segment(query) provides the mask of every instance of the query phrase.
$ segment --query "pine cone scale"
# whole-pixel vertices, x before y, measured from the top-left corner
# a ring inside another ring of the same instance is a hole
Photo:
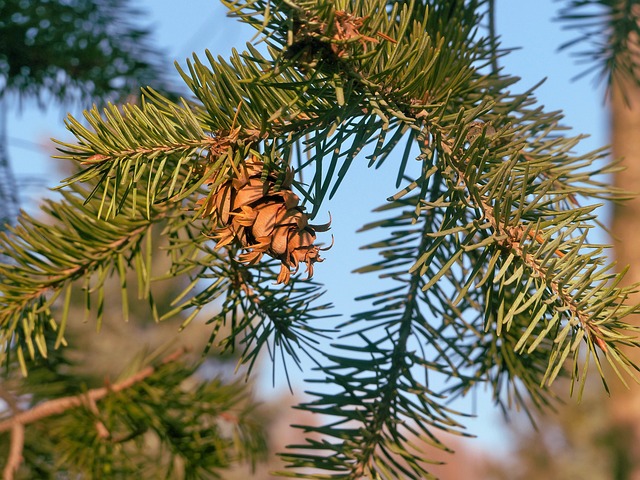
[[[309,216],[299,204],[300,198],[290,190],[293,180],[293,172],[289,167],[283,172],[284,176],[272,171],[265,171],[264,163],[254,156],[235,171],[236,175],[216,187],[215,191],[206,199],[202,199],[197,203],[204,204],[201,215],[211,218],[215,225],[212,236],[216,241],[216,250],[235,243],[246,251],[237,257],[242,263],[254,264],[260,261],[264,254],[281,261],[281,269],[276,282],[284,284],[290,282],[291,272],[296,273],[301,262],[306,264],[309,279],[313,276],[313,263],[324,261],[319,254],[321,249],[315,245],[316,231],[328,231],[331,222],[317,226],[309,224]]]

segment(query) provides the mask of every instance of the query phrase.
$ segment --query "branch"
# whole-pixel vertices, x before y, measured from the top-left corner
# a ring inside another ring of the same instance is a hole
[[[159,143],[157,145],[135,148],[123,148],[115,151],[111,151],[106,154],[97,153],[90,156],[84,160],[79,161],[80,165],[91,165],[106,162],[104,161],[120,159],[124,157],[128,157],[146,155],[171,154],[198,148],[204,149],[209,148],[219,149],[222,142],[214,138],[207,136],[187,142]]]
[[[11,427],[11,435],[10,448],[7,462],[3,471],[3,480],[13,480],[15,474],[18,470],[23,459],[22,457],[22,453],[24,445],[24,425],[21,423],[17,423]]]
[[[579,298],[566,291],[554,277],[553,272],[546,268],[542,264],[534,255],[527,253],[523,247],[526,238],[543,245],[547,242],[538,231],[526,228],[526,224],[521,222],[517,226],[509,227],[503,227],[497,219],[489,199],[481,197],[473,200],[474,206],[481,211],[481,217],[487,220],[496,234],[505,238],[498,243],[505,249],[518,256],[534,275],[545,279],[548,287],[558,298],[564,309],[570,312],[572,318],[576,318],[581,329],[585,331],[591,341],[605,353],[609,350],[606,343],[602,336],[602,332],[596,324],[596,319],[583,311],[578,306]],[[454,139],[445,137],[441,145],[444,151],[457,160],[451,164],[460,179],[464,179],[466,185],[474,182],[468,178],[468,173],[454,154]],[[567,255],[559,248],[553,252],[560,260]],[[576,198],[571,193],[568,197],[568,201],[578,207]],[[531,156],[524,154],[523,157],[527,160],[532,160]],[[548,174],[543,173],[543,178],[549,178]]]
[[[12,428],[9,453],[5,467],[3,471],[3,480],[12,480],[20,465],[23,459],[22,454],[24,446],[24,425],[20,424],[16,424]],[[4,385],[0,385],[0,397],[8,406],[15,416],[21,412],[17,398],[8,390],[4,388]]]
[[[398,413],[394,412],[400,383],[404,372],[403,363],[407,362],[407,354],[408,344],[412,335],[414,310],[418,301],[419,292],[422,286],[422,277],[419,273],[414,271],[408,283],[408,290],[406,294],[406,306],[399,322],[400,326],[397,339],[394,339],[393,353],[390,366],[388,370],[390,372],[386,385],[382,386],[379,400],[374,408],[372,422],[363,426],[372,434],[361,445],[361,454],[350,470],[348,478],[353,479],[364,478],[367,473],[371,473],[375,464],[375,452],[381,442],[384,426]],[[430,240],[428,232],[431,225],[428,218],[423,223],[420,245],[416,251],[420,253],[426,251]]]
[[[506,235],[506,239],[502,243],[504,247],[521,258],[534,274],[547,280],[547,285],[562,303],[562,307],[568,310],[573,318],[577,318],[580,326],[589,336],[589,337],[605,354],[608,350],[606,342],[601,338],[602,332],[591,317],[578,307],[578,299],[560,285],[559,281],[553,280],[554,275],[546,268],[531,254],[524,251],[523,242],[526,236],[533,239],[542,245],[545,241],[540,234],[533,233],[530,229],[525,236],[525,230],[522,224],[514,227],[502,228],[497,222],[492,207],[483,201],[484,214],[496,232],[501,235]],[[554,253],[560,258],[566,255],[557,248]]]
[[[133,243],[134,239],[143,235],[153,224],[159,220],[154,220],[134,229],[113,241],[99,246],[91,252],[91,257],[87,256],[86,263],[82,263],[78,258],[78,264],[72,267],[61,270],[59,274],[45,276],[45,272],[39,272],[40,276],[46,278],[38,285],[34,285],[30,291],[26,291],[22,296],[22,302],[14,304],[14,306],[6,305],[3,311],[2,318],[9,318],[17,312],[23,311],[29,303],[35,300],[47,292],[59,289],[68,282],[81,278],[89,272],[93,270],[105,260],[113,255],[121,247],[125,247]],[[20,275],[28,276],[26,267]],[[12,266],[13,269],[20,271],[20,267]],[[61,239],[61,251],[65,245]],[[159,216],[160,220],[165,216]]]
[[[46,401],[30,409],[16,414],[10,418],[0,422],[0,433],[5,432],[17,426],[24,426],[35,422],[47,417],[60,414],[70,409],[85,405],[91,405],[91,403],[102,399],[111,393],[116,393],[127,389],[145,380],[157,371],[158,367],[148,366],[130,377],[122,381],[107,387],[92,389],[83,394],[64,397],[52,400]],[[181,348],[163,359],[161,365],[173,362],[177,360],[186,352],[186,348]]]
[[[60,292],[77,288],[71,283],[82,278],[88,280],[96,272],[94,289],[102,288],[105,276],[101,273],[110,268],[122,274],[120,265],[140,260],[143,250],[141,244],[142,239],[148,238],[150,229],[170,214],[170,207],[166,205],[155,207],[151,218],[128,218],[112,224],[104,220],[94,219],[88,223],[86,217],[93,218],[98,207],[95,203],[85,204],[81,198],[85,192],[66,192],[65,200],[57,203],[51,202],[43,208],[46,214],[57,223],[50,224],[32,218],[25,213],[19,224],[11,233],[0,235],[0,250],[9,259],[0,265],[0,344],[13,348],[21,348],[22,337],[28,342],[35,336],[38,350],[43,354],[43,329],[32,326],[42,323],[42,312],[51,307]],[[58,331],[58,339],[62,338],[68,310],[63,309],[60,323],[51,327]],[[0,362],[5,361],[7,352],[0,352]],[[29,355],[33,356],[36,349],[31,349]],[[148,273],[143,280],[149,283]],[[26,325],[21,318],[29,318]]]

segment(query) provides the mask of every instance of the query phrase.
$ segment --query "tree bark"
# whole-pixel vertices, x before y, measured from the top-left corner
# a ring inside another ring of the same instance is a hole
[[[637,195],[640,190],[640,88],[637,84],[619,82],[613,85],[610,104],[611,120],[611,139],[613,159],[621,159],[624,170],[616,173],[614,179],[615,185]],[[626,278],[626,284],[640,281],[640,198],[640,196],[615,206],[612,229],[616,258],[620,270],[627,265],[631,267]],[[636,384],[631,384],[629,389],[618,388],[613,392],[610,406],[613,410],[614,417],[619,423],[618,428],[629,431],[629,458],[632,459],[629,475],[624,477],[633,480],[640,480],[640,387]],[[640,365],[640,353],[637,348],[626,351],[636,365]],[[635,325],[640,325],[640,314],[628,320]],[[635,294],[630,303],[640,303],[640,294]]]

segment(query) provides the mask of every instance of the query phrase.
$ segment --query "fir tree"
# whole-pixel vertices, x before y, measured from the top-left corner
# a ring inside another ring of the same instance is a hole
[[[127,271],[136,271],[139,295],[151,301],[150,314],[161,320],[187,312],[184,328],[208,305],[219,306],[210,318],[211,344],[226,350],[237,348],[250,373],[261,351],[280,351],[295,361],[302,351],[314,357],[329,389],[322,387],[298,408],[321,415],[321,424],[301,426],[307,439],[284,452],[288,475],[300,478],[429,478],[429,459],[423,455],[425,443],[447,450],[442,433],[463,433],[464,415],[449,408],[448,401],[486,383],[500,405],[547,408],[555,402],[551,386],[558,377],[567,377],[571,392],[580,396],[593,367],[605,381],[605,364],[623,383],[636,375],[622,347],[636,347],[635,330],[624,321],[639,308],[625,301],[637,286],[618,287],[624,276],[613,272],[604,246],[590,243],[588,233],[597,223],[597,202],[623,200],[628,194],[608,185],[601,176],[616,170],[616,165],[600,166],[605,150],[579,155],[572,153],[581,138],[566,136],[560,112],[547,112],[537,104],[533,92],[511,93],[515,79],[496,68],[501,51],[492,28],[483,29],[481,20],[493,2],[274,1],[226,2],[231,15],[255,27],[267,48],[233,52],[229,60],[195,56],[180,73],[195,97],[175,102],[148,88],[141,103],[90,109],[82,121],[70,116],[66,124],[78,141],[60,144],[61,156],[82,168],[59,187],[61,198],[43,207],[54,226],[23,214],[17,227],[2,237],[2,252],[12,260],[1,267],[0,331],[5,365],[19,364],[25,373],[66,343],[69,298],[80,289],[86,296],[86,309],[103,322],[106,279],[115,275],[121,282],[126,317]],[[193,371],[165,361],[106,388],[62,399],[75,414],[60,418],[61,427],[85,432],[100,441],[78,441],[66,454],[84,474],[123,476],[154,460],[129,441],[139,429],[155,432],[162,446],[189,464],[185,478],[205,477],[238,455],[225,455],[225,435],[202,418],[216,415],[206,409],[235,400],[215,385],[185,394],[178,381]],[[379,240],[364,247],[379,252],[379,260],[357,271],[382,277],[380,288],[361,298],[363,311],[329,332],[321,320],[331,313],[322,298],[323,287],[310,279],[315,268],[330,268],[331,258],[321,244],[330,225],[312,223],[326,199],[347,186],[346,171],[363,156],[373,168],[392,161],[397,165],[396,190],[380,199],[379,220],[362,227],[378,232]],[[161,231],[172,263],[163,277],[186,277],[188,285],[164,311],[154,299],[154,232]],[[24,413],[8,419],[15,445],[29,427]],[[110,425],[132,425],[119,444],[109,432]],[[329,353],[319,344],[326,337],[339,338]],[[433,377],[448,378],[445,391],[435,390]],[[258,437],[244,429],[246,442],[245,455]]]

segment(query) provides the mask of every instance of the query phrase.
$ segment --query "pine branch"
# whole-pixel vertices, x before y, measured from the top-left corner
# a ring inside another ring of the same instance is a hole
[[[156,372],[158,367],[149,366],[124,380],[105,387],[88,390],[86,394],[60,398],[43,402],[25,411],[13,415],[11,418],[0,421],[0,433],[4,432],[13,428],[16,424],[20,424],[24,426],[38,421],[49,416],[58,415],[70,409],[82,406],[86,407],[102,399],[112,393],[116,393],[129,388],[137,383],[142,382],[147,378]],[[163,359],[160,363],[160,365],[176,361],[186,353],[186,349],[181,349],[174,352]]]
[[[26,428],[25,457],[33,459],[34,451],[43,458],[43,472],[51,468],[57,474],[93,475],[106,469],[118,475],[127,476],[139,471],[140,465],[146,465],[144,478],[156,478],[173,475],[219,475],[221,471],[241,462],[249,461],[252,465],[263,458],[265,448],[263,427],[256,421],[255,405],[246,395],[246,388],[241,384],[196,380],[196,367],[185,366],[180,360],[186,350],[181,349],[163,358],[142,359],[142,366],[135,361],[120,381],[98,388],[90,389],[80,394],[45,400],[0,422],[0,431],[8,432],[17,426]]]
[[[120,109],[110,104],[102,113],[96,107],[84,113],[92,131],[70,116],[67,120],[67,127],[78,139],[77,145],[60,142],[62,155],[58,158],[73,160],[86,167],[82,171],[65,180],[60,188],[99,179],[89,198],[98,194],[101,202],[110,201],[100,215],[114,216],[121,212],[123,200],[131,196],[130,205],[135,208],[139,196],[143,197],[148,207],[159,204],[159,196],[162,202],[182,200],[194,192],[203,182],[203,159],[207,154],[218,155],[226,150],[233,141],[229,136],[212,136],[203,128],[200,110],[183,102],[182,106],[173,104],[153,91],[149,91],[149,97],[157,103],[143,102],[142,106],[126,105]]]
[[[638,308],[634,306],[620,308],[634,287],[623,289],[610,288],[603,292],[598,292],[614,275],[607,273],[611,268],[611,264],[597,267],[603,263],[597,256],[602,248],[592,247],[585,243],[588,224],[594,207],[574,207],[552,213],[547,211],[537,218],[537,224],[522,222],[513,224],[510,218],[512,214],[501,206],[500,221],[495,208],[512,201],[510,191],[519,191],[512,185],[517,176],[503,176],[492,189],[483,189],[491,200],[484,197],[475,200],[481,219],[488,221],[495,233],[498,245],[510,253],[519,256],[521,261],[531,270],[532,277],[545,279],[541,290],[550,289],[560,313],[556,318],[568,315],[568,325],[557,334],[555,343],[564,349],[557,367],[552,368],[555,353],[551,357],[546,378],[550,383],[559,371],[563,359],[577,348],[584,332],[591,354],[597,359],[592,343],[606,353],[609,345],[618,350],[619,345],[634,345],[635,341],[631,335],[610,335],[603,333],[600,327],[608,328],[605,322],[611,318],[612,311],[606,307],[613,304],[614,310],[623,317],[634,312]],[[523,216],[520,212],[539,208],[536,201],[528,203],[524,194],[515,211],[517,216]],[[452,166],[458,177],[468,186],[473,180],[469,174],[469,168],[463,171],[453,161]],[[573,337],[573,345],[564,347],[564,340],[570,324],[574,328],[579,327],[582,331]],[[549,189],[547,193],[554,203],[565,198],[572,200],[566,193],[556,193]],[[617,351],[608,357],[609,361],[619,362],[626,368],[628,361]],[[554,218],[553,227],[545,231],[545,222],[540,220],[546,216]],[[516,345],[516,349],[527,343],[526,333]],[[554,186],[555,180],[547,178],[540,183]],[[593,291],[591,286],[596,279],[604,279]],[[524,166],[528,175],[532,173],[530,164]],[[584,232],[575,237],[573,233],[583,228]],[[517,310],[519,304],[510,305],[511,311]],[[511,283],[516,276],[517,272],[506,282]],[[599,305],[593,309],[587,305],[594,303]],[[619,325],[617,320],[611,323],[614,328]],[[554,241],[550,236],[554,233],[558,236]],[[632,332],[632,327],[623,327]],[[502,276],[501,283],[508,277]],[[590,248],[590,252],[581,253]],[[583,299],[590,299],[589,304]]]
[[[25,429],[23,424],[17,423],[11,427],[11,438],[9,455],[3,470],[3,480],[12,480],[17,472],[22,462],[22,455],[24,444]]]
[[[105,387],[88,390],[85,394],[60,398],[43,402],[27,410],[18,412],[14,411],[12,417],[0,421],[0,433],[11,430],[11,446],[9,458],[5,466],[4,479],[11,479],[22,461],[21,454],[24,443],[24,434],[25,426],[51,416],[59,415],[71,409],[83,406],[87,408],[108,395],[125,390],[138,383],[142,382],[157,371],[158,367],[148,366],[127,379]],[[180,349],[167,356],[161,361],[161,365],[176,361],[185,354],[185,349]]]
[[[235,252],[231,250],[227,252],[209,251],[210,257],[218,261],[199,259],[207,268],[195,276],[198,281],[210,279],[215,282],[196,295],[181,302],[164,315],[165,319],[179,312],[195,308],[180,327],[185,329],[197,312],[219,296],[224,297],[219,311],[206,321],[213,326],[207,350],[217,342],[223,353],[239,352],[239,362],[248,366],[246,375],[250,374],[261,353],[266,350],[273,362],[274,372],[279,355],[288,377],[286,361],[290,359],[299,364],[299,350],[307,354],[314,361],[314,355],[310,352],[318,349],[320,339],[326,336],[329,330],[315,326],[314,322],[334,316],[325,312],[330,309],[332,305],[317,303],[325,293],[321,286],[312,281],[293,278],[285,288],[274,291],[273,286],[278,278],[277,269],[280,264],[276,261],[264,261],[252,266],[251,271],[237,261]],[[230,329],[222,329],[227,324]],[[219,335],[221,331],[225,332],[224,336]]]
[[[3,479],[12,480],[15,474],[18,470],[23,460],[22,455],[24,444],[24,424],[16,424],[11,427],[11,433],[9,453],[3,472]],[[4,385],[0,385],[0,398],[7,404],[14,415],[22,413],[17,400],[12,393],[4,388]]]
[[[292,446],[293,452],[283,455],[295,467],[313,467],[332,472],[340,472],[340,478],[354,478],[386,476],[390,478],[431,478],[426,465],[435,461],[416,451],[428,444],[447,451],[446,447],[438,438],[440,430],[458,434],[462,427],[454,418],[457,413],[444,406],[444,398],[429,387],[432,375],[448,375],[463,381],[464,376],[454,363],[454,352],[468,356],[457,349],[465,342],[446,320],[438,327],[437,320],[421,313],[424,304],[430,307],[432,313],[449,309],[446,295],[442,290],[435,294],[424,292],[425,276],[415,270],[408,276],[407,271],[423,251],[428,251],[435,241],[429,234],[440,213],[435,209],[420,218],[419,225],[413,225],[410,220],[424,195],[435,200],[441,193],[439,182],[434,182],[431,189],[425,189],[422,194],[396,201],[383,209],[391,211],[391,217],[383,223],[392,233],[397,242],[379,241],[367,247],[381,249],[381,261],[360,271],[384,271],[398,286],[361,298],[373,300],[374,309],[355,315],[341,330],[348,325],[359,328],[348,331],[349,342],[338,345],[340,355],[328,355],[331,363],[322,368],[327,377],[321,381],[338,385],[341,389],[334,393],[314,392],[315,400],[302,406],[305,410],[333,417],[322,427],[304,426],[303,430],[334,438],[337,442],[307,437],[307,444]],[[430,345],[428,358],[422,347],[420,353],[413,351],[416,345]],[[459,312],[451,312],[451,321],[455,324]],[[395,214],[394,209],[403,209],[403,215]],[[315,473],[307,478],[324,478]],[[421,381],[416,378],[422,374],[426,377]]]
[[[148,264],[142,246],[142,239],[147,237],[152,226],[172,215],[171,207],[155,208],[151,219],[134,218],[111,223],[95,218],[100,206],[94,202],[83,204],[82,196],[86,195],[87,191],[77,190],[64,192],[65,201],[56,203],[50,202],[43,208],[50,218],[59,220],[56,225],[34,219],[24,214],[19,221],[19,225],[8,234],[3,232],[0,242],[4,257],[11,262],[0,266],[2,301],[2,310],[0,314],[1,342],[7,346],[2,355],[3,359],[16,347],[22,368],[26,372],[23,349],[33,358],[37,353],[47,356],[47,351],[44,330],[50,328],[57,332],[56,347],[64,342],[64,329],[67,319],[70,296],[76,280],[85,279],[87,296],[93,289],[101,292],[105,278],[110,272],[117,271],[124,282],[125,265],[136,262],[140,265]],[[62,292],[66,292],[60,323],[52,322],[51,308]],[[140,285],[149,285],[151,271],[147,269],[146,273],[139,270]],[[101,300],[98,305],[98,322],[102,311]],[[98,275],[90,288],[93,273]],[[22,318],[29,320],[23,323]]]
[[[34,98],[42,108],[53,99],[65,103],[91,101],[98,99],[123,99],[139,91],[140,85],[152,85],[166,91],[171,90],[161,61],[163,56],[158,54],[149,31],[135,24],[143,17],[140,10],[131,7],[130,2],[119,0],[70,0],[66,2],[26,4],[11,0],[3,3],[3,17],[15,19],[0,26],[0,49],[3,53],[3,83],[0,94],[16,95],[21,99]]]
[[[305,354],[313,361],[318,363],[315,355],[319,352],[321,338],[327,339],[327,333],[333,331],[315,325],[318,321],[335,316],[324,312],[333,307],[329,304],[318,304],[318,300],[324,295],[321,285],[312,282],[296,279],[281,291],[273,292],[271,287],[278,278],[272,261],[260,268],[260,278],[248,277],[235,287],[241,290],[228,294],[222,312],[233,312],[231,320],[232,334],[222,339],[221,344],[224,350],[233,350],[240,333],[244,336],[242,340],[241,362],[249,364],[247,375],[259,358],[259,354],[267,350],[275,368],[279,350],[285,372],[289,381],[286,359],[292,359],[296,364],[300,364],[299,351]],[[231,263],[238,270],[238,274],[242,271],[237,264]]]
[[[398,402],[398,390],[404,390],[401,380],[402,376],[406,375],[410,368],[408,344],[413,333],[415,317],[415,311],[419,309],[418,305],[419,293],[424,284],[421,280],[423,276],[414,274],[410,278],[406,291],[406,305],[402,314],[398,320],[399,327],[392,351],[388,377],[381,383],[382,389],[379,401],[374,403],[372,417],[373,421],[365,423],[362,428],[371,435],[364,437],[364,442],[358,442],[357,448],[362,449],[357,462],[353,464],[347,478],[355,480],[367,475],[376,476],[376,450],[380,447],[383,429],[391,418],[395,424],[400,413],[396,410]],[[430,241],[428,234],[430,229],[429,218],[426,218],[423,224],[423,231],[421,242],[416,251],[422,252],[428,249]],[[415,475],[428,475],[427,471],[416,467],[409,462]],[[435,418],[437,412],[433,411],[429,413],[431,423]],[[448,429],[441,424],[439,428]],[[390,431],[397,427],[391,426]],[[403,455],[406,462],[407,457]]]

